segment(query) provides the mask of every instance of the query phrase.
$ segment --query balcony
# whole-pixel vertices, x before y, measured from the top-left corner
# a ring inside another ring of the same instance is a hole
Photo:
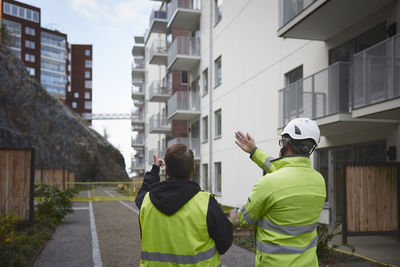
[[[191,30],[199,23],[201,11],[200,0],[171,0],[168,6],[168,12],[167,10],[168,18],[168,22],[167,26],[170,30],[170,28],[177,28],[182,29]]]
[[[143,158],[137,158],[133,159],[133,160],[131,164],[131,171],[141,171],[145,169],[145,163]]]
[[[338,62],[312,75],[287,86],[279,91],[279,106],[280,104],[279,125],[281,129],[292,119],[300,117],[307,117],[317,120],[321,130],[321,135],[325,135],[325,132],[331,133],[330,128],[326,132],[324,126],[334,124],[349,117],[350,107],[351,69],[351,63],[345,62]]]
[[[143,132],[144,130],[144,126],[143,124],[141,125],[132,125],[131,128],[132,131]]]
[[[170,122],[166,117],[159,114],[156,114],[151,117],[149,121],[149,132],[155,134],[165,134],[171,132],[171,126]]]
[[[132,126],[135,125],[144,125],[145,121],[144,123],[144,113],[141,111],[133,111],[132,114],[132,120],[131,122]]]
[[[177,36],[171,44],[168,50],[168,70],[183,70],[190,71],[194,66],[200,62],[200,38],[193,38],[185,36]]]
[[[135,57],[144,57],[145,53],[145,48],[143,44],[134,44],[133,48],[132,49],[132,55]]]
[[[144,58],[136,58],[135,57],[134,62],[132,65],[132,80],[139,79],[144,79],[145,73],[145,69]]]
[[[200,158],[200,140],[201,139],[197,138],[179,137],[169,140],[167,146],[169,147],[175,144],[184,144],[190,148],[193,152],[195,160],[199,160]]]
[[[152,102],[167,102],[168,100],[171,96],[171,88],[168,87],[164,82],[160,81],[153,81],[149,89],[149,101]]]
[[[278,37],[304,39],[325,41],[372,14],[394,1],[392,0],[354,0],[350,1],[346,0],[281,0],[279,8],[279,26]]]
[[[353,105],[353,117],[359,117],[381,119],[391,119],[400,117],[400,34],[397,35],[359,53],[354,56],[354,82]]]
[[[138,134],[137,136],[132,138],[131,141],[131,146],[135,149],[144,149],[145,144],[144,139],[144,135],[142,134]]]
[[[167,118],[171,120],[192,120],[200,116],[200,95],[198,92],[194,92],[178,91],[173,94],[168,101],[168,113]]]
[[[167,16],[167,12],[159,10],[160,9],[153,9],[151,14],[150,17],[150,21],[149,26],[150,24],[150,28],[149,32],[152,33],[166,33],[167,31],[167,22],[168,24]]]
[[[168,59],[168,54],[166,46],[166,41],[164,40],[154,40],[152,44],[151,45],[149,53],[149,64],[162,65],[167,65]]]
[[[133,103],[135,107],[140,108],[144,107],[144,101],[142,100],[137,99],[133,100]]]
[[[140,100],[144,100],[145,95],[144,92],[143,86],[139,86],[139,87],[132,86],[132,99],[135,100],[135,99]]]

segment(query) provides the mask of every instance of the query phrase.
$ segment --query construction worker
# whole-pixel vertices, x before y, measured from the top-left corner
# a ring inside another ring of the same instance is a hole
[[[221,266],[220,255],[226,252],[231,245],[233,237],[232,225],[228,220],[212,194],[202,191],[197,183],[191,181],[194,171],[194,157],[192,151],[182,144],[177,144],[168,148],[165,155],[165,162],[154,154],[154,164],[151,171],[145,174],[143,183],[135,201],[140,211],[140,223],[142,240],[141,245],[141,259],[140,266]],[[166,181],[160,182],[159,169],[165,165],[167,177]]]
[[[311,168],[311,162],[309,157],[316,147],[320,139],[320,132],[316,122],[306,118],[298,118],[289,122],[284,128],[281,134],[282,138],[278,141],[280,146],[280,158],[274,159],[257,147],[253,138],[240,132],[235,133],[236,143],[242,150],[250,154],[250,158],[267,173],[256,184],[247,202],[238,212],[239,220],[241,224],[256,226],[255,230],[256,244],[256,266],[311,266],[318,267],[318,260],[316,255],[317,239],[317,222],[324,204],[326,192],[324,179],[320,173]]]

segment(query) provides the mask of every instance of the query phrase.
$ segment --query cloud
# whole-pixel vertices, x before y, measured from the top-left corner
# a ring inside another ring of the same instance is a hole
[[[91,19],[96,20],[105,20],[108,22],[113,24],[130,23],[136,22],[142,24],[143,22],[143,16],[149,17],[151,9],[154,5],[151,1],[139,0],[116,0],[112,1],[106,0],[72,0],[70,3],[71,8],[77,12]]]

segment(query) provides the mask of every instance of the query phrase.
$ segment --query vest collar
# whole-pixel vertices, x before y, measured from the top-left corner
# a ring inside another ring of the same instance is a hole
[[[278,169],[285,167],[311,167],[311,161],[309,157],[298,155],[288,155],[290,156],[285,156],[278,158],[275,159],[271,161],[274,166]]]

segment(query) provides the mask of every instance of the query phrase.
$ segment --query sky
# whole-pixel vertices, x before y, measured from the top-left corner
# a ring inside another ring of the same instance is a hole
[[[68,35],[68,42],[74,44],[93,44],[92,113],[130,113],[133,106],[131,96],[131,65],[133,60],[131,52],[135,35],[143,35],[149,24],[150,11],[159,3],[148,0],[21,0],[19,1],[41,8],[41,26],[58,30]],[[92,121],[93,128],[103,135],[105,128],[108,133],[110,142],[123,153],[128,173],[131,163],[131,155],[133,151],[131,147],[131,124],[130,120]]]

